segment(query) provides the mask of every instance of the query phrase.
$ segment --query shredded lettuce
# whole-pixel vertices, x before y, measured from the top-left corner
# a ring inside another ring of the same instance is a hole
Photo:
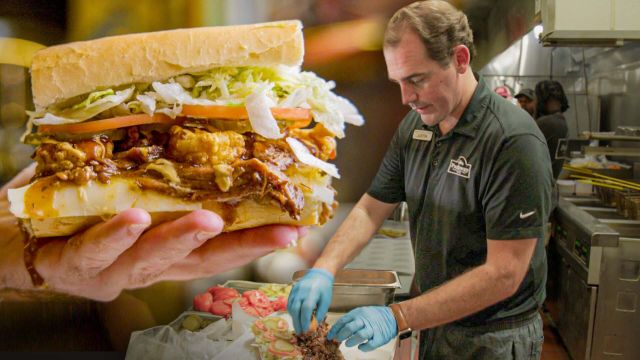
[[[45,124],[52,125],[78,123],[89,119],[124,102],[131,97],[134,91],[134,87],[119,91],[108,90],[91,93],[86,100],[63,111],[58,114],[54,114],[49,112],[45,113],[43,117],[34,119],[33,123],[37,125],[41,125]]]
[[[179,83],[183,88],[188,89],[193,88],[194,84],[195,86],[195,81],[191,75],[185,74],[186,75],[182,75],[175,77],[175,81]]]
[[[145,113],[151,115],[155,112],[156,108],[156,100],[152,97],[148,95],[141,94],[136,96],[136,99],[139,101],[140,105],[140,110]],[[135,102],[129,102],[131,103],[129,104],[133,103]]]
[[[364,124],[364,119],[357,109],[349,100],[345,98],[340,96],[336,96],[336,104],[339,111],[344,117],[345,122],[356,126],[360,126]]]
[[[291,137],[287,137],[286,141],[290,147],[297,159],[301,162],[305,164],[319,169],[325,172],[331,176],[339,179],[340,177],[337,167],[333,164],[323,161],[312,155],[308,148],[304,144],[298,140]]]
[[[297,107],[308,108],[311,106],[307,103],[307,99],[312,95],[311,89],[306,87],[302,87],[297,89],[296,89],[279,103],[278,106],[283,108],[290,107],[290,108]]]
[[[73,110],[81,109],[87,107],[92,103],[104,97],[115,94],[114,90],[110,89],[106,89],[108,90],[92,92],[83,102],[82,102],[73,106],[72,107]]]
[[[265,94],[271,89],[271,86],[265,85],[255,88],[253,93],[248,96],[245,101],[245,106],[249,116],[249,120],[254,131],[265,138],[274,139],[278,139],[284,136],[280,131],[276,120],[273,116],[270,109],[275,106],[275,102]]]
[[[173,107],[163,108],[157,109],[156,112],[164,114],[174,119],[182,113],[182,104],[174,104]]]
[[[78,103],[62,110],[53,108],[38,112],[32,116],[34,125],[82,122],[121,104],[132,113],[164,113],[172,117],[179,115],[183,105],[211,105],[246,106],[250,115],[250,121],[256,132],[263,132],[273,138],[281,136],[279,131],[275,132],[269,117],[273,117],[269,111],[265,111],[265,106],[274,107],[300,107],[310,109],[315,120],[340,139],[344,136],[345,123],[361,125],[364,121],[355,106],[346,99],[334,93],[335,83],[320,78],[312,72],[301,72],[298,67],[275,66],[273,67],[222,67],[199,73],[183,74],[162,82],[154,82],[150,84],[137,84],[126,90],[116,91],[110,89],[94,92]],[[254,128],[260,127],[260,131]]]
[[[216,103],[207,99],[193,98],[190,93],[185,90],[179,83],[168,83],[164,84],[159,82],[153,82],[152,86],[156,93],[164,103],[168,104],[177,105],[189,104],[187,105],[212,105]]]

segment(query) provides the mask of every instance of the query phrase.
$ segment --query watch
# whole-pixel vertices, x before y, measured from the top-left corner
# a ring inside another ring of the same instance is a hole
[[[399,339],[402,340],[411,336],[412,330],[409,325],[403,312],[400,303],[394,303],[389,305],[389,306],[393,313],[397,323],[398,333]]]

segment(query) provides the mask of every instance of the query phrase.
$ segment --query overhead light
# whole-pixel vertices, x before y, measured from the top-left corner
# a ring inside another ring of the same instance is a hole
[[[541,34],[542,34],[543,30],[543,25],[541,24],[537,24],[533,29],[534,37],[537,39],[539,39]]]

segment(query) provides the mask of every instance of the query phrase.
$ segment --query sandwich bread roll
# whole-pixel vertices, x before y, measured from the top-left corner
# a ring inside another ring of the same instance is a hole
[[[36,53],[31,66],[32,92],[35,106],[43,108],[60,101],[99,89],[133,83],[143,83],[191,72],[197,72],[220,66],[236,67],[241,66],[270,66],[277,65],[298,66],[302,64],[304,52],[302,25],[299,21],[282,21],[269,23],[219,27],[207,27],[115,36],[88,41],[77,42],[46,48]],[[112,61],[106,61],[105,54],[118,54]]]

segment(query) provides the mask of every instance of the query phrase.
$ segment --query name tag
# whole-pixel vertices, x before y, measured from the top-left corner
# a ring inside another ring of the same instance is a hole
[[[424,141],[431,141],[432,137],[433,137],[433,133],[432,131],[424,130],[414,130],[413,135],[413,139]]]

